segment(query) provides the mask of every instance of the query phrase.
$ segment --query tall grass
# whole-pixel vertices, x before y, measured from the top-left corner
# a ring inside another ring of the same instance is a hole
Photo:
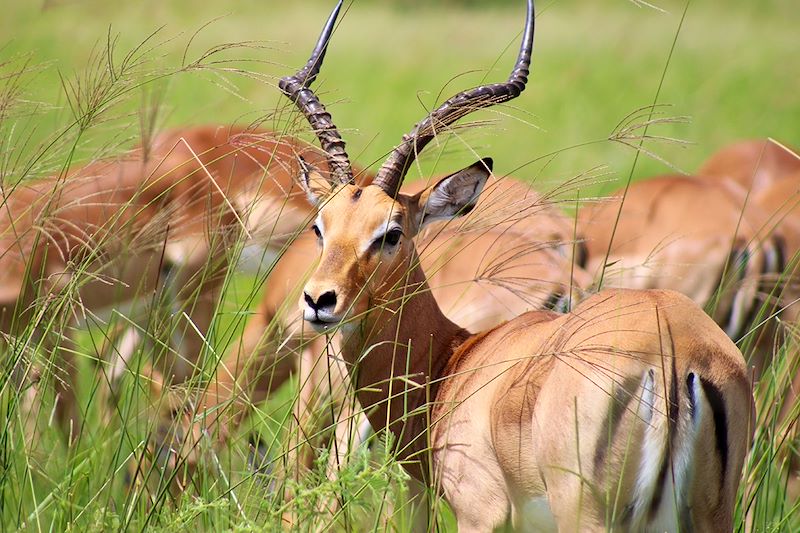
[[[273,529],[291,516],[297,530],[408,530],[415,505],[430,508],[431,529],[454,530],[452,515],[436,493],[415,501],[385,433],[372,436],[373,449],[359,448],[334,480],[327,477],[328,451],[322,444],[313,470],[297,480],[284,475],[297,442],[319,442],[316,435],[298,434],[292,417],[298,383],[289,383],[261,405],[246,405],[251,413],[222,450],[214,446],[214,433],[199,440],[200,469],[176,492],[183,465],[160,470],[149,446],[160,435],[158,414],[170,406],[153,404],[152,384],[143,367],[171,334],[169,294],[150,295],[137,328],[143,338],[112,403],[103,396],[108,381],[105,363],[128,319],[117,312],[109,318],[88,315],[76,333],[77,347],[61,346],[76,307],[73,294],[89,273],[78,266],[75,281],[54,301],[39,301],[15,339],[5,339],[0,397],[0,518],[3,530]],[[798,70],[780,58],[796,47],[794,4],[730,2],[725,9],[692,4],[667,71],[663,69],[683,5],[659,3],[667,14],[619,0],[589,5],[572,2],[542,6],[531,88],[514,105],[477,116],[489,126],[456,131],[422,162],[418,174],[447,171],[478,153],[493,154],[501,170],[535,182],[545,194],[567,178],[603,166],[613,177],[582,186],[581,199],[633,178],[676,169],[691,170],[715,146],[731,139],[769,135],[797,143],[795,127],[800,117]],[[157,2],[122,5],[91,1],[46,4],[14,3],[0,23],[1,34],[15,37],[0,52],[0,170],[5,197],[22,181],[64,173],[74,164],[114,155],[165,126],[199,122],[262,121],[278,130],[290,129],[274,80],[304,59],[326,5],[246,2],[236,7]],[[376,162],[431,105],[453,90],[497,75],[516,36],[522,9],[513,2],[498,2],[486,9],[366,2],[353,4],[336,33],[320,90],[343,128],[357,161]],[[794,456],[793,432],[800,401],[787,407],[790,417],[778,416],[797,369],[797,330],[785,323],[768,371],[755,388],[758,410],[756,437],[743,476],[737,515],[740,530],[749,516],[756,530],[798,530],[797,488],[789,470]],[[204,389],[222,355],[234,345],[271,269],[267,264],[257,277],[230,272],[197,377],[170,390],[181,401]],[[30,406],[32,388],[47,391],[48,382],[59,377],[58,347],[76,351],[80,371],[81,411],[87,423],[73,445],[68,445],[54,422],[53,398],[43,391]],[[33,359],[45,370],[41,381],[16,387],[9,369]],[[652,135],[690,140],[698,146],[655,142],[641,133],[647,123]],[[640,146],[645,156],[630,171],[633,152],[621,144]],[[46,337],[57,338],[55,351],[44,350]],[[664,90],[652,101],[662,73]],[[339,506],[332,514],[322,511],[336,500]],[[323,421],[319,433],[326,437],[329,423]],[[130,478],[137,467],[143,482]]]

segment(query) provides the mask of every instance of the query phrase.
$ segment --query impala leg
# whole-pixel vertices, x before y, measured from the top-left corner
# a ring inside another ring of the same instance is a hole
[[[353,393],[351,382],[345,365],[339,356],[337,343],[332,343],[329,347],[331,357],[326,358],[327,372],[324,379],[330,379],[329,386],[332,406],[334,435],[332,442],[332,449],[326,471],[328,479],[335,480],[338,476],[339,470],[346,465],[350,453],[366,440],[371,428]]]
[[[268,314],[257,314],[248,324],[238,345],[228,352],[216,369],[212,378],[196,407],[198,417],[208,434],[216,436],[217,445],[221,446],[226,444],[233,427],[239,426],[249,413],[252,407],[262,402],[272,393],[287,381],[296,367],[296,361],[292,350],[279,350],[272,331],[268,329],[272,316]]]
[[[117,339],[113,348],[114,356],[111,361],[111,365],[107,377],[112,392],[118,395],[120,382],[127,370],[131,368],[131,364],[137,347],[142,342],[142,338],[138,331],[132,327],[127,327]]]
[[[78,437],[80,428],[80,410],[74,386],[77,381],[78,370],[75,365],[74,354],[75,346],[71,337],[72,321],[50,316],[46,313],[42,315],[31,313],[33,297],[22,296],[20,302],[0,304],[0,351],[8,361],[11,382],[18,395],[18,408],[24,421],[26,435],[35,435],[37,419],[43,408],[41,397],[42,377],[54,380],[55,403],[52,413],[56,423],[70,444]],[[36,321],[52,320],[53,328],[62,332],[59,342],[54,342],[56,331],[43,335],[35,323],[30,330],[23,326]],[[45,354],[48,359],[42,363],[36,362],[36,352]],[[29,309],[13,316],[16,308]]]
[[[315,342],[301,350],[297,370],[299,383],[297,397],[293,407],[293,422],[290,426],[286,452],[283,457],[284,470],[276,472],[276,486],[282,486],[284,502],[289,502],[295,497],[292,488],[313,465],[314,455],[313,446],[308,437],[315,433],[314,420],[314,410],[318,403],[321,381],[315,367],[319,365],[319,358],[317,354]],[[293,528],[299,525],[298,520],[293,508],[289,507],[282,515],[282,521],[284,525]]]
[[[201,445],[200,439],[210,438],[210,444],[217,450],[227,445],[233,428],[237,427],[248,414],[251,406],[260,403],[274,390],[284,384],[294,370],[296,362],[294,358],[283,351],[279,352],[269,326],[273,315],[261,308],[250,320],[238,344],[230,349],[215,370],[213,375],[198,398],[187,398],[163,387],[163,377],[156,372],[154,395],[158,421],[154,442],[150,442],[150,456],[158,457],[158,450],[173,450],[191,473],[196,470],[203,450],[208,448]]]
[[[336,481],[342,468],[346,467],[350,453],[366,440],[370,429],[369,424],[350,388],[350,381],[345,368],[337,356],[327,358],[330,376],[326,375],[324,379],[330,379],[330,384],[325,384],[330,390],[330,400],[333,416],[330,421],[333,426],[333,435],[328,463],[326,467],[327,478],[331,481]],[[333,515],[346,503],[338,498],[330,498],[319,503],[318,512]],[[362,431],[362,425],[366,425],[366,430]]]
[[[463,483],[464,487],[456,487],[446,488],[449,483],[442,483],[447,499],[453,509],[458,526],[458,531],[485,532],[491,532],[507,523],[511,506],[506,496],[496,490],[496,483],[490,482],[487,486],[488,490],[484,492],[480,482],[473,483]]]
[[[357,449],[366,439],[370,430],[369,423],[352,394],[342,388],[333,390],[340,407],[338,420],[335,420],[333,446],[327,468],[327,478],[334,481],[338,476],[340,470],[346,466],[351,451]]]
[[[17,357],[13,352],[11,347],[0,333],[0,352],[6,358],[16,357],[14,361],[7,362],[11,367],[9,377],[16,399],[18,416],[22,423],[22,429],[29,442],[37,433],[36,423],[38,416],[42,409],[40,385],[41,375],[41,367],[24,357]]]
[[[126,327],[118,326],[108,335],[108,342],[104,342],[100,349],[100,354],[110,354],[106,359],[98,362],[98,369],[96,373],[98,395],[101,399],[100,403],[103,408],[103,421],[107,424],[111,422],[121,391],[121,385],[124,377],[131,369],[134,356],[143,339],[135,327]]]

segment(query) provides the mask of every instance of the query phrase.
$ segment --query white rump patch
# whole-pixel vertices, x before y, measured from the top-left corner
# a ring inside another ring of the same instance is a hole
[[[656,491],[660,471],[667,451],[668,427],[665,410],[666,405],[661,405],[656,410],[655,401],[658,397],[663,404],[663,398],[655,395],[655,371],[651,369],[644,374],[639,390],[639,406],[637,411],[643,422],[647,424],[642,445],[642,451],[635,488],[633,524],[641,524],[647,515],[650,504]],[[662,495],[662,500],[670,496],[672,492],[670,487]],[[675,527],[664,529],[671,531]],[[666,478],[671,481],[671,475]]]

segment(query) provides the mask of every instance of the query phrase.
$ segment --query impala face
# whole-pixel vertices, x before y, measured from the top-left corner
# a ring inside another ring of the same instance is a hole
[[[381,299],[395,288],[404,286],[404,277],[418,262],[412,239],[428,222],[451,218],[469,211],[476,201],[490,173],[491,160],[486,159],[443,179],[433,187],[412,196],[400,194],[393,198],[377,185],[371,185],[363,188],[349,184],[338,185],[329,193],[330,186],[317,171],[311,170],[303,175],[302,182],[310,200],[320,206],[313,228],[321,247],[321,258],[316,271],[305,287],[300,303],[305,320],[317,331],[323,331],[336,325],[363,316],[370,306],[384,304]]]
[[[402,196],[394,200],[377,187],[360,188],[353,185],[343,185],[336,188],[326,200],[315,221],[313,228],[321,248],[321,258],[317,270],[305,287],[300,304],[306,321],[319,332],[365,312],[369,303],[369,295],[375,292],[376,284],[392,281],[407,268],[401,259],[409,259],[410,237],[416,233],[411,198]]]
[[[327,154],[333,191],[326,196],[327,180],[315,169],[301,160],[301,182],[311,202],[321,207],[314,229],[322,243],[322,258],[316,273],[308,283],[301,302],[304,317],[315,329],[323,330],[366,311],[370,299],[378,295],[377,290],[397,281],[416,256],[409,241],[426,222],[455,216],[472,208],[491,170],[491,159],[485,159],[444,179],[432,188],[412,197],[404,196],[398,192],[403,179],[418,154],[436,137],[437,133],[471,112],[515,99],[524,90],[528,79],[534,32],[534,0],[527,0],[527,12],[520,50],[513,69],[506,82],[482,85],[456,94],[415,125],[389,155],[370,186],[360,190],[356,185],[344,142],[325,107],[310,88],[319,73],[343,0],[339,0],[328,19],[306,65],[293,75],[280,79],[279,88],[305,116]]]

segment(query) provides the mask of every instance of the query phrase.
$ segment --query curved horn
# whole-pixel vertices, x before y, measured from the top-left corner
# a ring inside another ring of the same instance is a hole
[[[279,83],[280,90],[291,100],[304,115],[314,130],[323,150],[328,154],[328,162],[331,174],[344,183],[349,183],[353,181],[352,171],[348,155],[345,149],[345,143],[333,123],[332,118],[318,98],[309,87],[317,77],[324,58],[331,35],[343,1],[339,0],[331,14],[306,65],[295,74],[281,79]]]
[[[505,102],[517,97],[525,88],[528,79],[534,36],[534,0],[527,0],[527,16],[521,46],[515,66],[506,83],[483,85],[459,93],[449,99],[415,126],[410,133],[404,135],[401,144],[396,147],[381,167],[373,183],[381,188],[392,197],[396,196],[403,179],[419,152],[436,136],[436,132],[452,124],[473,111]]]

